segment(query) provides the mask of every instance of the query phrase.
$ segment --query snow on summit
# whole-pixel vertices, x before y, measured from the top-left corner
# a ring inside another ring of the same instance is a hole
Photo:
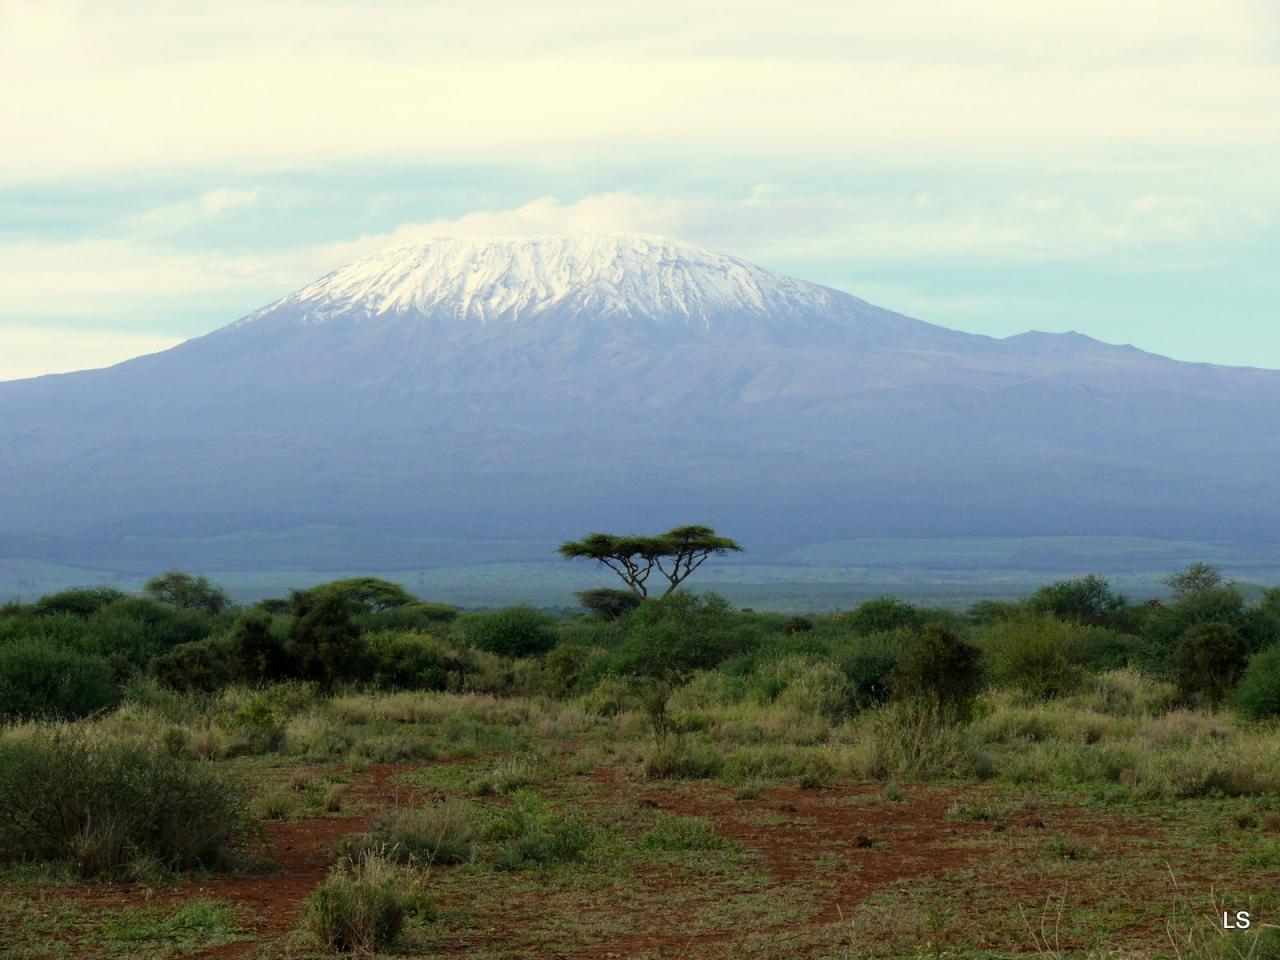
[[[748,262],[690,244],[647,235],[612,234],[608,235],[437,238],[388,249],[354,261],[289,296],[250,315],[242,323],[271,318],[307,323],[401,315],[483,323],[512,322],[563,312],[605,320],[630,320],[706,327],[844,313],[866,304],[838,291],[769,272]]]

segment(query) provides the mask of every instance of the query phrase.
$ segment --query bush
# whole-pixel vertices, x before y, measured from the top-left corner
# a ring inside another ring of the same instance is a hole
[[[965,720],[971,712],[972,702],[981,687],[982,675],[979,650],[939,624],[928,624],[920,640],[895,669],[891,682],[895,698],[900,700],[917,701],[943,717],[952,716]]]
[[[607,620],[617,620],[641,604],[641,599],[634,591],[610,588],[597,588],[576,593],[580,604],[585,609]]]
[[[523,657],[546,652],[555,645],[556,639],[554,618],[529,606],[514,606],[491,612],[470,614],[460,619],[467,642],[478,649],[509,657]]]
[[[683,852],[716,850],[736,847],[735,841],[717,834],[711,821],[702,817],[687,817],[659,812],[652,828],[639,838],[638,846],[642,849],[659,852]]]
[[[101,608],[87,623],[85,636],[81,644],[85,652],[117,659],[134,667],[143,667],[153,658],[183,643],[204,640],[216,626],[215,621],[200,613],[179,609],[144,598],[131,597],[115,601]]]
[[[892,676],[900,661],[919,639],[907,629],[852,637],[835,647],[833,654],[849,681],[851,706],[855,710],[863,710],[882,705],[890,699],[892,692]]]
[[[1102,672],[1122,669],[1150,660],[1145,644],[1141,637],[1109,628],[1099,627],[1080,630],[1074,643],[1075,661],[1087,670]]]
[[[948,776],[986,776],[989,772],[987,761],[975,750],[969,728],[947,723],[945,714],[921,701],[892,703],[869,718],[866,729],[869,735],[866,755],[855,766],[856,773],[885,781],[929,781]]]
[[[1221,704],[1244,669],[1247,656],[1245,646],[1239,631],[1229,624],[1219,623],[1203,623],[1190,628],[1179,643],[1176,656],[1176,681],[1180,694],[1189,699],[1202,699],[1213,705]]]
[[[32,609],[35,614],[41,616],[50,616],[64,613],[83,618],[91,617],[110,604],[126,598],[126,594],[114,588],[99,587],[97,588],[76,588],[45,596],[32,605]]]
[[[1280,621],[1266,605],[1249,607],[1243,595],[1233,586],[1207,586],[1182,594],[1176,603],[1154,611],[1148,618],[1143,632],[1150,653],[1144,667],[1168,673],[1176,673],[1179,645],[1190,629],[1205,624],[1226,624],[1240,633],[1246,656],[1255,653],[1280,640]]]
[[[0,742],[0,861],[71,861],[86,876],[115,871],[139,858],[170,869],[217,868],[227,865],[236,841],[249,830],[241,795],[207,764],[173,758],[152,745],[140,743],[96,743],[77,736],[39,734]]]
[[[1044,699],[1065,694],[1077,684],[1078,676],[1072,663],[1077,633],[1074,623],[1043,617],[1022,617],[994,625],[989,629],[986,645],[999,679],[1015,686],[1028,695]]]
[[[578,644],[564,643],[558,645],[547,654],[543,665],[549,688],[547,692],[555,696],[567,696],[585,673],[592,658],[592,651],[586,647]]]
[[[99,656],[87,655],[37,639],[13,641],[0,647],[0,718],[11,720],[51,718],[73,719],[83,717],[114,706],[119,701],[119,691],[113,671],[107,660]]]
[[[809,617],[801,616],[793,616],[786,619],[783,624],[782,629],[783,634],[787,636],[792,636],[812,631],[814,627],[813,621]]]
[[[1250,660],[1234,696],[1235,706],[1244,718],[1254,721],[1280,717],[1280,644],[1269,648],[1256,655]]]
[[[315,943],[323,949],[333,952],[372,954],[392,946],[400,936],[407,918],[424,910],[424,905],[416,892],[416,881],[402,869],[377,855],[366,855],[356,864],[341,863],[303,903],[303,924]]]
[[[171,571],[148,580],[144,587],[145,592],[158,601],[182,609],[199,611],[215,617],[230,607],[231,603],[229,596],[219,587],[212,584],[207,578],[176,571]]]
[[[358,864],[362,858],[376,852],[399,863],[424,865],[460,863],[471,859],[474,846],[472,825],[466,809],[453,801],[428,807],[399,809],[383,816],[371,832],[348,836],[340,843],[339,854]]]
[[[1107,580],[1095,574],[1081,578],[1063,581],[1042,587],[1030,598],[1028,605],[1031,611],[1039,615],[1091,626],[1114,626],[1123,622],[1128,602],[1125,597],[1114,592]]]
[[[368,645],[352,619],[353,605],[341,592],[318,589],[295,595],[294,604],[295,619],[289,632],[300,678],[317,683],[323,689],[330,690],[340,681],[359,681],[371,675],[375,662]]]
[[[648,779],[709,779],[718,776],[725,767],[725,757],[711,745],[693,742],[683,737],[669,737],[658,741],[651,746],[643,760],[643,774]]]
[[[1020,615],[1025,610],[1021,604],[1012,602],[986,599],[974,602],[968,609],[967,614],[970,620],[979,625],[986,625],[1012,619]]]
[[[385,631],[369,636],[367,640],[375,660],[373,679],[377,686],[385,690],[414,689],[439,691],[447,689],[450,675],[463,672],[463,663],[450,655],[439,642],[428,636],[420,634]]]
[[[357,616],[357,622],[367,632],[385,631],[418,632],[430,633],[448,624],[457,617],[457,609],[440,603],[412,602]]]
[[[805,658],[792,656],[761,666],[758,676],[761,691],[768,698],[799,713],[818,716],[833,722],[839,721],[850,712],[852,705],[850,684],[844,671],[830,662],[814,662]]]
[[[516,793],[512,807],[503,811],[486,827],[485,838],[500,844],[494,861],[499,869],[514,870],[548,866],[555,863],[581,860],[593,841],[594,831],[589,822],[578,813],[559,814],[549,809],[531,793]]]
[[[234,679],[239,683],[254,685],[286,679],[296,674],[296,663],[286,643],[284,632],[271,615],[262,610],[244,612],[234,623],[227,639],[228,665]]]
[[[160,683],[172,689],[184,692],[213,692],[227,685],[231,678],[226,644],[212,639],[181,644],[153,660],[149,666],[149,672]]]
[[[301,591],[294,595],[294,603],[298,603],[299,597],[308,596],[313,600],[322,593],[339,597],[361,612],[372,612],[377,613],[419,603],[417,599],[397,583],[374,577],[355,577],[321,584],[308,591]]]
[[[730,606],[723,598],[713,594],[702,596],[674,592],[660,600],[648,600],[629,615],[625,638],[610,660],[610,666],[617,673],[650,678],[668,684],[679,682],[695,670],[712,667],[733,655],[744,653],[757,639],[735,624]]]
[[[856,634],[882,633],[902,629],[917,630],[923,626],[922,612],[913,605],[889,596],[884,596],[863,603],[853,611],[840,617],[841,624]]]

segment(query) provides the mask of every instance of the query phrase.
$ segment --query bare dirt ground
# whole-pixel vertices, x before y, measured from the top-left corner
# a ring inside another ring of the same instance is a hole
[[[983,787],[911,786],[889,800],[882,785],[853,784],[831,789],[769,788],[745,797],[723,784],[635,780],[616,768],[600,767],[575,779],[576,800],[585,812],[607,818],[623,810],[638,818],[663,813],[706,819],[718,835],[735,842],[761,879],[754,893],[762,903],[786,904],[788,909],[772,915],[764,909],[752,933],[778,951],[741,955],[782,957],[793,940],[799,956],[829,956],[814,946],[871,898],[906,893],[923,885],[981,876],[983,902],[1034,903],[1043,901],[1048,883],[1071,883],[1073,864],[1045,868],[1024,857],[1050,834],[1083,845],[1094,864],[1079,864],[1081,879],[1104,864],[1117,864],[1114,883],[1129,882],[1119,868],[1159,841],[1161,832],[1144,821],[1094,816],[1078,807],[1014,803],[995,818],[966,819],[948,815],[957,804],[983,798]],[[430,955],[618,960],[631,957],[735,957],[733,942],[744,934],[729,915],[716,912],[719,893],[679,866],[658,864],[635,876],[600,909],[609,915],[586,939],[573,936],[575,924],[586,925],[565,899],[529,880],[497,879],[486,896],[457,888],[442,891],[443,907],[472,913],[469,923],[443,928],[432,944]],[[351,777],[342,814],[264,823],[257,852],[263,868],[154,888],[127,884],[93,883],[55,890],[97,911],[206,899],[232,904],[252,941],[221,945],[188,955],[203,958],[287,955],[304,899],[320,884],[334,861],[334,847],[344,835],[366,830],[379,813],[403,804],[440,801],[443,791],[407,786],[401,775],[423,769],[422,764],[374,765]],[[528,917],[555,915],[563,936],[532,946],[518,935]],[[1077,882],[1075,907],[1106,909],[1114,891]],[[1188,884],[1213,884],[1220,873],[1210,864],[1187,862]],[[1135,938],[1148,934],[1150,923],[1139,918],[1129,929]],[[1149,896],[1150,879],[1127,891],[1136,897]],[[964,899],[965,889],[950,887],[945,896]],[[1067,938],[1061,948],[1088,947]],[[509,898],[499,883],[513,884]]]

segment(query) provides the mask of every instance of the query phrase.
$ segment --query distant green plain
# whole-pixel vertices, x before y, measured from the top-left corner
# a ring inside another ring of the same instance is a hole
[[[961,609],[976,599],[1018,596],[1056,579],[1088,573],[1104,574],[1120,589],[1137,599],[1163,595],[1162,577],[1196,560],[1211,563],[1241,583],[1262,586],[1280,585],[1280,545],[1099,537],[1041,537],[1037,538],[873,539],[816,543],[784,550],[751,545],[741,558],[704,566],[690,583],[698,590],[715,590],[740,607],[790,612],[844,609],[886,592],[920,603]],[[613,583],[611,573],[592,564],[563,561],[554,556],[555,543],[494,544],[453,542],[454,552],[441,541],[421,565],[387,569],[374,562],[353,563],[349,568],[306,569],[306,548],[298,550],[294,564],[266,569],[221,570],[178,561],[172,565],[208,575],[244,602],[339,577],[373,573],[400,582],[422,598],[473,608],[525,603],[548,608],[576,606],[574,591]],[[109,584],[131,591],[159,569],[118,571],[20,559],[0,559],[0,599],[30,599],[70,586]],[[452,551],[460,562],[446,562]],[[481,561],[488,554],[497,562]]]

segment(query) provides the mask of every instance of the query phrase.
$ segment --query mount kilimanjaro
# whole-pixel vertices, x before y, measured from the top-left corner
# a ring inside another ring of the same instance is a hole
[[[219,567],[261,567],[252,533],[324,526],[368,531],[371,543],[412,536],[484,541],[570,537],[589,529],[658,530],[688,522],[711,523],[750,546],[860,537],[1087,534],[1280,541],[1280,372],[1184,363],[1072,334],[1029,333],[1002,340],[960,333],[884,310],[843,292],[779,275],[704,248],[643,235],[428,240],[365,257],[207,336],[105,369],[0,384],[0,555],[87,564],[117,555],[148,569],[169,562],[168,544],[190,537],[219,541]],[[289,565],[327,568],[353,561],[315,541]],[[374,552],[358,559],[369,569],[402,561]]]

